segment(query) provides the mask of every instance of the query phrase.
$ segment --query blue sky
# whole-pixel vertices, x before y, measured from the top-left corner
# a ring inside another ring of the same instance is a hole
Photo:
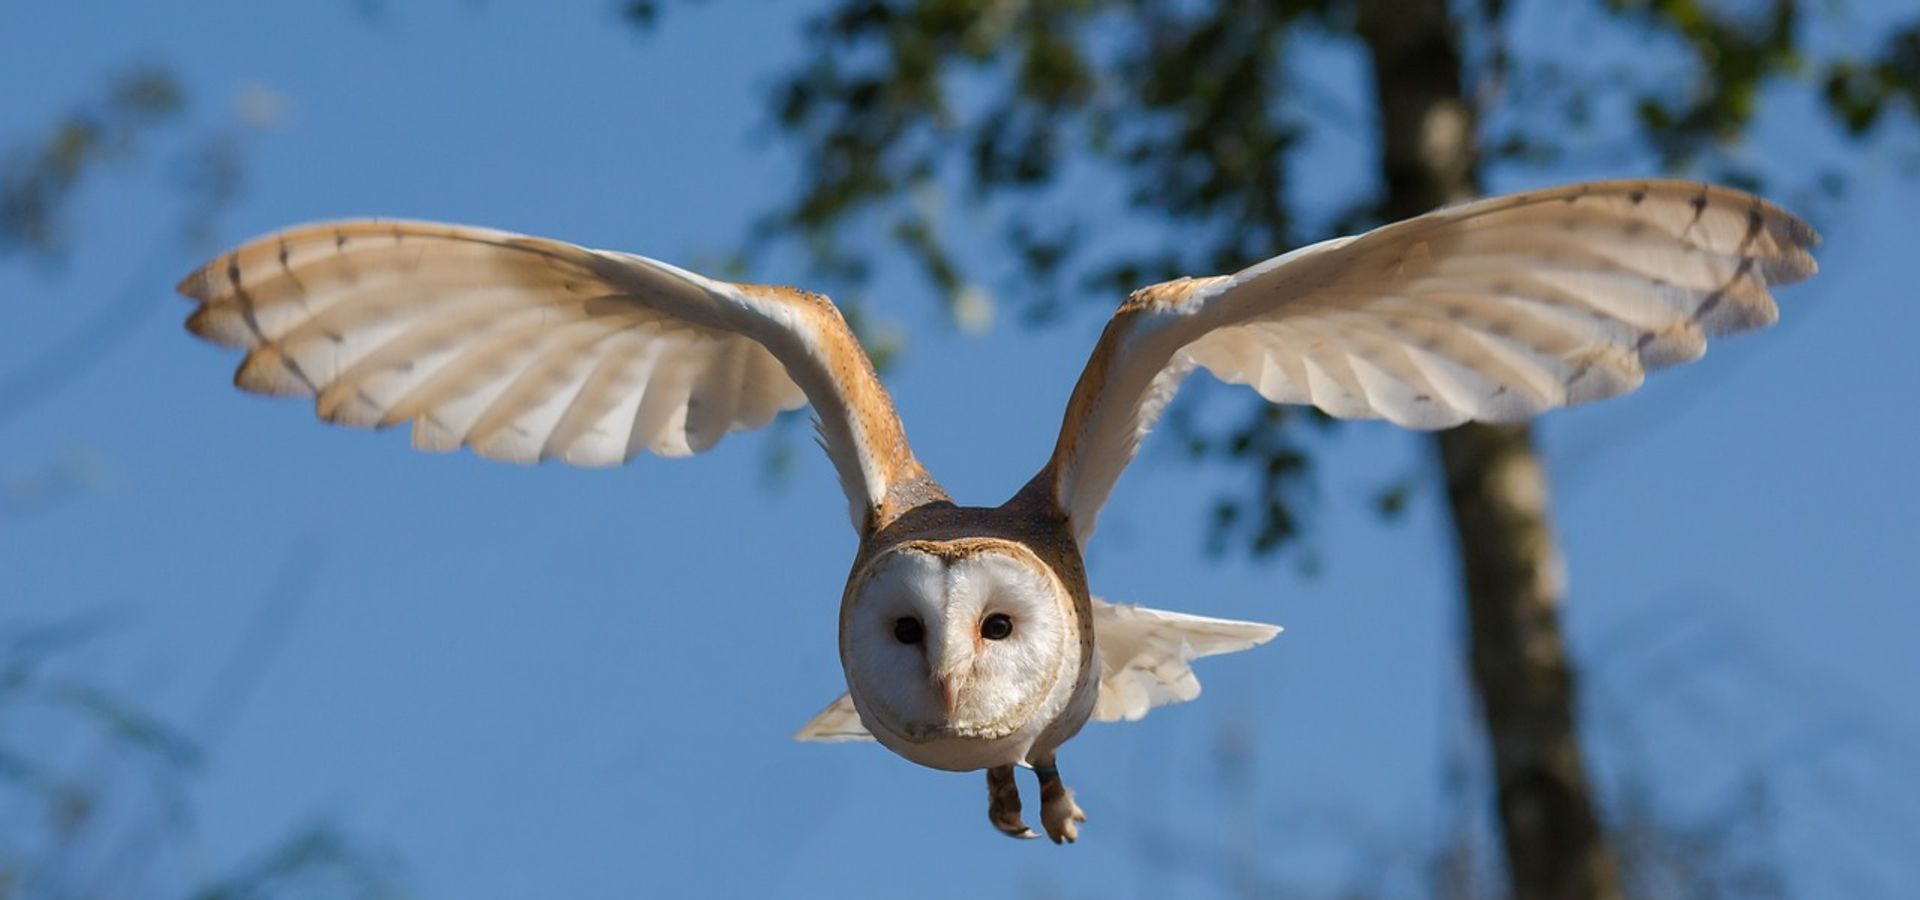
[[[1213,856],[1153,854],[1165,835],[1228,859],[1259,855],[1261,878],[1320,887],[1379,870],[1403,888],[1419,883],[1418,852],[1449,827],[1441,760],[1471,742],[1444,519],[1430,490],[1394,525],[1369,512],[1373,486],[1426,464],[1416,438],[1370,423],[1318,439],[1317,574],[1201,553],[1207,502],[1229,482],[1154,441],[1117,490],[1088,556],[1095,591],[1115,600],[1284,624],[1287,633],[1259,651],[1203,663],[1204,698],[1127,725],[1090,727],[1060,758],[1092,819],[1076,848],[1008,842],[985,825],[982,779],[919,769],[872,746],[799,746],[787,736],[841,690],[833,613],[854,543],[828,464],[803,445],[791,479],[769,484],[766,437],[734,436],[706,457],[587,472],[410,453],[404,436],[327,429],[301,404],[241,395],[228,386],[234,355],[189,339],[170,285],[198,259],[166,242],[174,207],[153,158],[88,185],[76,208],[73,254],[63,272],[0,265],[0,372],[134,291],[158,308],[102,366],[0,429],[0,477],[17,480],[79,455],[101,473],[81,496],[0,526],[0,619],[10,626],[104,609],[120,627],[68,663],[196,730],[213,680],[284,569],[311,566],[297,609],[195,786],[195,837],[165,852],[162,871],[187,881],[241,863],[291,825],[324,817],[402,859],[409,887],[427,897],[826,896],[1216,896],[1229,880]],[[1775,790],[1772,848],[1800,896],[1891,896],[1915,871],[1920,668],[1915,388],[1920,310],[1904,273],[1919,190],[1882,146],[1856,162],[1865,189],[1827,212],[1821,276],[1784,294],[1779,328],[1717,345],[1700,365],[1664,374],[1631,398],[1552,416],[1541,428],[1572,585],[1567,625],[1588,674],[1594,753],[1604,772],[1639,772],[1678,817],[1711,812],[1756,768]],[[490,225],[697,264],[727,251],[798,176],[791,155],[768,141],[762,99],[782,61],[795,59],[804,5],[726,1],[677,8],[651,38],[619,28],[611,4],[393,4],[371,19],[347,2],[278,7],[232,1],[0,6],[0,85],[0,138],[30,134],[132,59],[172,65],[186,81],[198,126],[220,124],[232,99],[259,85],[285,98],[281,123],[247,143],[248,194],[221,224],[223,244],[302,220],[393,214]],[[1102,316],[1089,306],[1052,328],[963,336],[944,324],[925,285],[888,268],[870,295],[910,342],[889,383],[920,457],[962,502],[997,503],[1037,469]],[[1764,127],[1749,153],[1795,159],[1812,130],[1792,107]],[[89,747],[71,728],[48,723],[21,740],[78,761]]]

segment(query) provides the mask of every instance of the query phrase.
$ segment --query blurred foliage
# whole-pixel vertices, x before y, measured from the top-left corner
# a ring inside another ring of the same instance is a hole
[[[398,897],[393,864],[325,824],[304,825],[271,842],[252,859],[228,874],[197,875],[191,790],[205,768],[206,752],[201,741],[64,662],[84,659],[87,647],[108,631],[99,619],[76,619],[48,625],[0,627],[0,900],[181,896],[204,900],[293,896]]]
[[[1305,139],[1318,130],[1358,133],[1375,111],[1330,99],[1309,61],[1365,52],[1352,3],[1323,0],[833,0],[807,24],[807,58],[779,81],[770,108],[776,129],[801,156],[805,176],[796,194],[763,218],[756,240],[792,239],[807,250],[820,276],[855,296],[881,259],[903,253],[956,313],[996,292],[1018,304],[1028,321],[1047,321],[1073,300],[1112,305],[1129,289],[1178,275],[1231,271],[1291,247],[1378,223],[1381,197],[1361,197],[1339,209],[1303,209],[1295,164]],[[1456,4],[1456,25],[1470,51],[1466,79],[1478,101],[1485,176],[1647,167],[1769,191],[1846,187],[1844,167],[1804,174],[1813,185],[1772,181],[1743,144],[1769,97],[1796,90],[1813,94],[1840,137],[1860,140],[1893,119],[1910,128],[1920,93],[1920,15],[1861,46],[1814,40],[1815,20],[1845,26],[1851,4],[1776,0],[1584,0],[1573,10],[1617,31],[1608,40],[1631,49],[1626,59],[1513,38],[1514,16],[1505,0]],[[1288,418],[1244,397],[1239,424],[1202,424],[1198,416],[1169,420],[1195,458],[1240,472],[1247,486],[1217,499],[1209,545],[1265,555],[1286,547],[1304,528],[1293,485],[1312,472]],[[1013,267],[988,292],[962,273],[988,269],[946,235],[951,198],[980,214]],[[669,3],[649,0],[624,6],[629,23],[652,28]],[[1408,490],[1389,486],[1389,508],[1403,504]]]
[[[113,473],[111,465],[96,453],[80,446],[60,454],[45,464],[25,473],[0,473],[0,522],[26,518],[54,508],[69,500],[94,490],[110,481]]]
[[[1608,7],[1616,14],[1645,27],[1664,52],[1676,53],[1686,60],[1687,76],[1671,84],[1655,86],[1636,85],[1632,94],[1638,125],[1667,171],[1685,171],[1702,155],[1710,154],[1739,140],[1755,118],[1763,90],[1776,78],[1795,75],[1801,66],[1801,5],[1793,0],[1774,0],[1744,8],[1739,5],[1705,3],[1694,0],[1609,0]],[[1759,175],[1725,167],[1717,173],[1718,180],[1757,189]]]
[[[1779,857],[1770,843],[1772,818],[1766,779],[1757,779],[1744,790],[1735,792],[1721,808],[1680,822],[1657,800],[1658,791],[1643,779],[1630,782],[1611,797],[1609,837],[1621,863],[1624,896],[1638,900],[1713,900],[1720,898],[1749,898],[1753,900],[1782,900],[1791,896]]]
[[[180,89],[170,71],[145,65],[113,76],[101,97],[82,103],[53,123],[41,135],[0,152],[0,257],[21,251],[56,255],[65,245],[64,211],[67,203],[84,178],[101,167],[127,161],[156,128],[179,118],[185,103]]]
[[[244,150],[250,136],[276,125],[284,109],[280,95],[260,85],[246,86],[236,95],[230,116],[209,119],[189,116],[187,98],[169,68],[147,64],[111,75],[97,97],[77,101],[29,137],[0,142],[0,221],[0,262],[20,260],[47,265],[62,263],[79,241],[68,224],[85,202],[87,188],[114,172],[136,182],[158,181],[179,201],[173,232],[156,236],[148,266],[168,260],[179,243],[200,251],[213,241],[218,218],[237,201],[244,187]],[[0,369],[0,425],[51,395],[107,357],[162,305],[151,302],[156,272],[138,268],[118,296],[101,305],[68,334],[46,341],[43,351]],[[0,482],[0,517],[79,483],[70,479],[40,484]],[[8,502],[25,496],[26,504]]]
[[[231,120],[215,122],[195,121],[188,114],[188,100],[175,75],[166,67],[151,64],[131,67],[108,77],[96,97],[79,100],[30,136],[0,142],[0,260],[21,255],[46,261],[61,261],[74,244],[69,221],[85,187],[105,175],[157,156],[165,182],[184,200],[177,237],[198,248],[212,239],[214,219],[236,200],[244,184],[243,143],[249,133],[272,126],[280,112],[276,94],[256,86],[240,92]]]
[[[322,821],[290,829],[231,871],[207,871],[197,841],[192,790],[207,768],[208,746],[242,703],[310,574],[295,556],[239,648],[219,671],[199,728],[190,733],[91,673],[100,667],[87,650],[109,630],[96,618],[38,625],[0,622],[0,900],[181,896],[203,900],[297,896],[396,897],[394,865]],[[30,135],[0,145],[0,262],[58,264],[88,245],[76,223],[89,215],[87,189],[96,185],[156,180],[180,203],[172,230],[155,241],[155,260],[170,259],[180,243],[204,244],[243,186],[245,139],[280,115],[279,95],[258,86],[240,92],[231,118],[195,120],[177,78],[165,67],[145,64],[111,75],[94,97],[80,99]],[[122,294],[96,307],[70,334],[49,339],[38,354],[0,369],[0,426],[104,359],[154,310],[152,272],[140,267]],[[39,467],[0,475],[0,524],[11,525],[84,494],[112,471],[111,463],[80,446]]]
[[[1836,60],[1824,73],[1824,88],[1826,105],[1853,135],[1859,136],[1871,130],[1886,117],[1889,109],[1904,108],[1910,116],[1920,108],[1920,21],[1895,31],[1886,36],[1878,52],[1867,57]]]

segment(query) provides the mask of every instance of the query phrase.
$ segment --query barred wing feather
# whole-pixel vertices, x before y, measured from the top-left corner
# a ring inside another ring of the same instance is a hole
[[[1309,404],[1339,418],[1380,418],[1420,430],[1519,419],[1553,408],[1620,394],[1640,386],[1646,371],[1698,358],[1710,336],[1760,328],[1778,319],[1769,289],[1813,275],[1814,230],[1793,215],[1749,193],[1692,183],[1656,181],[1588,183],[1476,201],[1290,252],[1232,275],[1165,282],[1134,292],[1109,323],[1071,397],[1054,454],[1041,476],[1084,543],[1112,486],[1182,379],[1197,365],[1226,382],[1248,384],[1271,402]]]
[[[249,351],[234,378],[238,387],[259,393],[314,396],[319,417],[343,425],[378,428],[410,422],[415,446],[431,451],[470,447],[485,457],[528,463],[552,459],[583,466],[614,466],[645,450],[669,458],[703,452],[729,433],[764,426],[779,412],[811,403],[859,528],[893,482],[916,468],[890,402],[842,317],[825,298],[795,290],[717,281],[655,260],[493,230],[421,222],[361,220],[298,227],[254,240],[212,261],[182,281],[179,290],[199,303],[187,326],[202,338]]]

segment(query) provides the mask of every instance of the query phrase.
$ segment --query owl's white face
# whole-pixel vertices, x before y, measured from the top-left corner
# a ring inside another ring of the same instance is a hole
[[[1008,736],[1029,723],[1061,676],[1066,645],[1074,638],[1062,609],[1071,602],[1056,579],[1030,554],[985,550],[953,559],[904,547],[876,558],[850,598],[843,623],[842,656],[851,689],[878,723],[904,740],[919,742],[954,738],[992,740]]]

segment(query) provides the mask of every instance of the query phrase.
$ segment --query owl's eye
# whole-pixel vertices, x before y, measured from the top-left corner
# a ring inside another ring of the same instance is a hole
[[[1013,625],[1011,617],[1004,613],[995,613],[986,617],[981,626],[981,636],[986,639],[998,641],[1007,638],[1012,633]]]
[[[922,640],[924,633],[923,625],[918,619],[910,617],[903,617],[896,620],[893,627],[893,633],[897,641],[903,644],[917,644]]]

